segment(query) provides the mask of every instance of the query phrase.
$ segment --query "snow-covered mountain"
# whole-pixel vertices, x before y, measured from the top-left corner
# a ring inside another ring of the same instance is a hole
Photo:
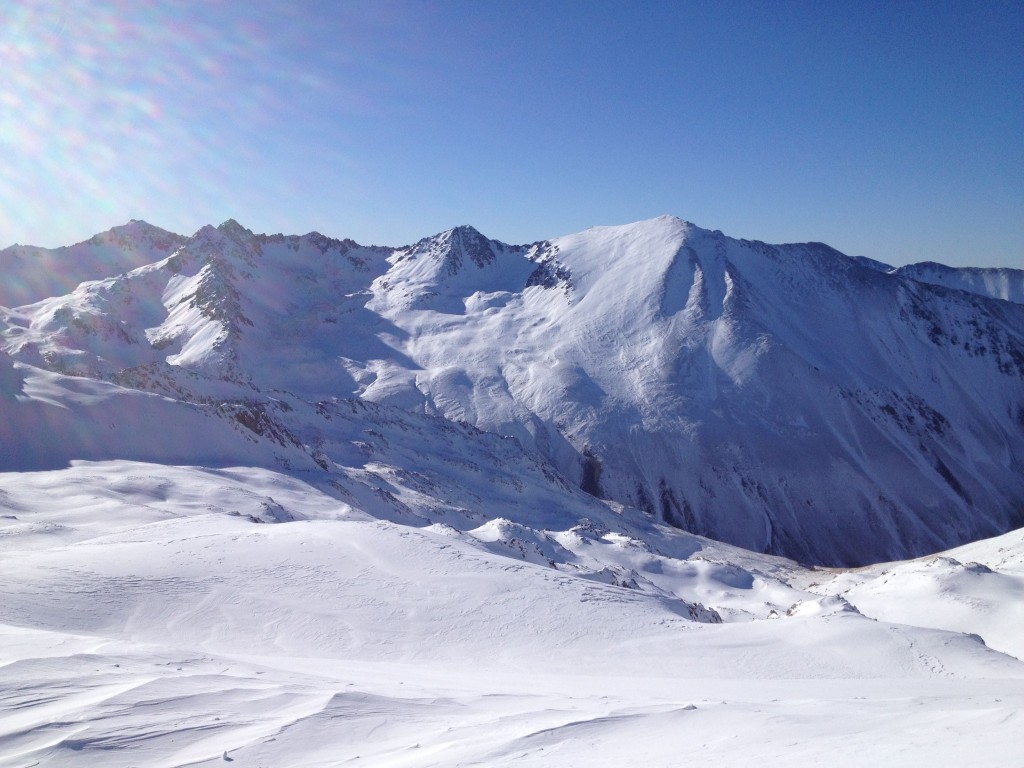
[[[115,275],[153,262],[166,257],[188,239],[138,220],[132,220],[128,224],[116,227],[75,245],[53,249],[40,248],[35,246],[13,245],[0,251],[0,306],[15,306],[70,292],[81,282]]]
[[[841,255],[821,243],[778,246],[732,239],[669,216],[523,246],[504,245],[463,226],[400,248],[366,247],[321,236],[256,235],[235,222],[203,228],[164,259],[4,313],[2,327],[8,363],[94,381],[90,386],[143,400],[111,385],[168,397],[180,408],[205,408],[298,455],[286,461],[344,472],[351,459],[330,421],[329,411],[358,402],[471,425],[486,433],[514,438],[525,454],[570,485],[646,512],[651,519],[751,549],[827,564],[858,564],[933,552],[1017,527],[1024,518],[1024,306],[963,290],[950,290]],[[51,435],[25,430],[39,437],[4,459],[9,468],[58,449]],[[99,452],[106,458],[138,458],[117,441]],[[962,285],[988,291],[1003,278],[975,279],[973,270]],[[11,424],[34,404],[8,398]],[[145,430],[131,427],[141,444],[152,445]],[[53,461],[82,458],[69,448]],[[211,437],[207,453],[227,450]],[[169,417],[146,416],[155,429]]]
[[[992,297],[995,277],[945,287],[817,244],[777,246],[738,240],[667,217],[519,246],[502,244],[463,226],[397,249],[319,236],[256,235],[232,220],[179,239],[138,267],[89,272],[90,281],[0,311],[0,713],[0,766],[393,765],[669,766],[692,754],[722,766],[799,764],[1016,765],[1024,690],[1024,538],[1019,526],[1024,492],[1024,305]],[[779,554],[827,565],[873,563],[854,569],[802,565]]]
[[[917,281],[975,293],[1020,304],[1024,303],[1024,270],[1005,268],[954,268],[932,262],[923,262],[894,269],[893,273],[912,278]]]

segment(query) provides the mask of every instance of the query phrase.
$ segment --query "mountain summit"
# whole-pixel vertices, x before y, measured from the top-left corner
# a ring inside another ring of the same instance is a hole
[[[462,446],[504,438],[501,451],[489,446],[474,460],[481,472],[508,479],[508,466],[528,467],[553,515],[582,492],[642,511],[650,519],[752,549],[835,566],[921,555],[1008,530],[1024,523],[1024,315],[1018,270],[954,270],[933,265],[894,269],[816,243],[777,245],[735,239],[670,216],[523,245],[504,245],[464,225],[399,248],[370,247],[313,233],[303,236],[257,235],[232,220],[185,238],[136,222],[68,249],[0,250],[0,269],[35,288],[0,294],[0,331],[9,368],[0,402],[36,467],[57,466],[80,457],[85,445],[27,426],[34,420],[86,430],[100,408],[117,423],[111,397],[153,415],[131,422],[144,433],[99,453],[129,459],[149,439],[157,441],[176,408],[217,437],[179,435],[174,460],[187,463],[191,444],[209,458],[215,444],[223,461],[268,462],[344,484],[367,464],[365,450],[387,452],[402,472],[416,472],[423,455],[452,449],[441,425],[469,429]],[[111,250],[114,241],[124,261],[85,260],[77,289],[55,284],[47,296],[30,266]],[[365,421],[399,421],[425,441],[412,452],[366,440],[366,432],[385,433]],[[93,405],[75,395],[75,409],[59,415],[28,379],[76,391],[92,380]],[[544,507],[522,512],[543,521]]]
[[[113,228],[75,245],[54,249],[15,245],[0,250],[0,306],[17,306],[70,292],[81,282],[115,275],[153,262],[167,256],[184,243],[186,238],[151,225],[144,221],[133,219],[127,224]]]

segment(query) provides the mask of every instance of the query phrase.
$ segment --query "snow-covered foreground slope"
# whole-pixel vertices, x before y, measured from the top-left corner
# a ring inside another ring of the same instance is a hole
[[[918,563],[886,566],[888,616],[878,618],[868,607],[872,574],[813,570],[669,529],[645,538],[625,511],[612,512],[618,531],[590,521],[560,530],[492,521],[461,533],[442,523],[420,528],[377,519],[288,474],[247,468],[209,469],[116,461],[0,476],[0,765],[182,766],[233,763],[243,766],[674,765],[697,758],[723,765],[862,764],[1015,765],[1019,755],[1024,663],[965,633],[1013,626],[1024,564],[1018,533]],[[947,579],[926,622],[911,610],[921,588],[916,571],[969,556],[982,559],[1000,585],[966,615],[948,612],[963,627],[934,629],[944,606],[973,597],[973,585]],[[1004,651],[1021,653],[1019,642],[1005,633]]]

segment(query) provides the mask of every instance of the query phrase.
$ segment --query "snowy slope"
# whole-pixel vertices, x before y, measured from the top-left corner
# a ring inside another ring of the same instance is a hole
[[[553,288],[527,287],[517,292],[469,294],[465,306],[487,301],[486,309],[455,318],[420,311],[389,315],[410,337],[401,349],[426,370],[415,381],[432,407],[487,429],[535,440],[562,472],[601,495],[643,508],[688,529],[756,548],[816,561],[855,562],[933,550],[1020,524],[1021,434],[1015,425],[1021,408],[1024,314],[1018,308],[947,293],[860,266],[823,245],[776,246],[736,241],[668,217],[621,227],[598,228],[550,243],[563,277]]]
[[[669,216],[523,246],[507,246],[463,226],[403,248],[365,247],[313,233],[299,237],[255,235],[235,222],[203,228],[166,259],[5,314],[5,347],[14,360],[52,372],[88,377],[230,411],[323,462],[346,464],[321,446],[335,443],[325,416],[307,418],[306,412],[352,397],[416,414],[436,415],[514,439],[562,478],[592,494],[647,511],[651,519],[751,548],[814,562],[853,564],[928,553],[1018,526],[1024,504],[1023,444],[1018,423],[1024,414],[1024,307],[891,275],[819,244],[776,246],[730,239]]]
[[[861,764],[866,758],[885,765],[1015,765],[1020,734],[1015,719],[1024,703],[1024,663],[987,647],[980,637],[909,622],[909,611],[878,621],[837,596],[843,576],[736,549],[669,529],[661,537],[625,535],[590,522],[559,531],[490,525],[461,533],[448,525],[414,527],[378,519],[289,474],[243,467],[215,469],[122,462],[78,462],[64,470],[0,475],[0,635],[1,765],[185,766],[223,764],[292,766],[409,765],[671,766],[689,754],[726,765]],[[1000,578],[1020,577],[1020,538],[989,546],[1004,553],[992,571]],[[976,623],[995,625],[1009,602],[998,590],[975,613]],[[681,596],[697,595],[707,602],[700,612]],[[908,596],[892,583],[892,606]],[[529,545],[544,545],[544,560]]]
[[[894,620],[928,627],[980,634],[989,646],[1024,659],[1024,550],[1024,533],[1019,530],[998,537],[973,543],[944,553],[906,562],[872,567],[863,571],[840,576],[826,588],[837,591],[866,615],[885,620]]]

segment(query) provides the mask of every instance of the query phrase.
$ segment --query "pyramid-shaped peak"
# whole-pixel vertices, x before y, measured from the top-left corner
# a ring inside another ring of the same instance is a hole
[[[417,242],[414,247],[418,248],[428,244],[432,247],[438,245],[449,247],[454,244],[464,242],[490,242],[490,240],[472,225],[462,224],[424,238]]]
[[[253,236],[253,232],[242,225],[233,218],[229,218],[218,226],[217,230],[227,235],[232,236],[244,235]]]
[[[454,273],[460,270],[464,260],[467,258],[479,268],[494,262],[495,258],[494,242],[469,225],[462,225],[443,234],[440,239],[443,248],[435,254],[444,260],[450,273]]]

